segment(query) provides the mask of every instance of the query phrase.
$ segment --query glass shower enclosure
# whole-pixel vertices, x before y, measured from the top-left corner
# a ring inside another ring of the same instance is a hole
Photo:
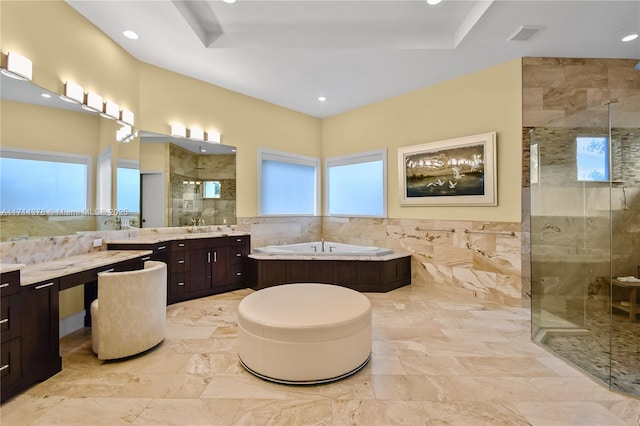
[[[613,390],[640,396],[640,308],[640,260],[640,113],[627,114],[629,104],[639,100],[618,99],[578,112],[577,127],[550,127],[530,129],[530,139],[532,338],[538,343]]]

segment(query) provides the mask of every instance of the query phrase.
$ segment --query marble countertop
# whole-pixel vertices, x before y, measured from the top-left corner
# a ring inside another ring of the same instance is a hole
[[[23,264],[14,264],[0,263],[0,273],[7,273],[22,269],[26,266]]]
[[[136,258],[141,256],[153,254],[151,250],[108,250],[67,257],[59,260],[27,265],[22,265],[20,276],[21,286],[25,286],[44,281],[54,279],[59,277],[89,270]]]
[[[252,253],[247,257],[258,260],[338,260],[347,260],[370,261],[387,261],[409,256],[412,254],[405,252],[393,252],[393,253],[382,255],[373,255],[369,256],[363,255],[331,254],[333,255],[306,255],[284,254],[266,254]]]
[[[211,238],[233,236],[239,236],[250,235],[249,233],[233,231],[234,232],[209,232],[191,233],[169,234],[159,234],[139,236],[123,239],[115,239],[106,241],[107,244],[152,244],[172,241],[174,240]]]

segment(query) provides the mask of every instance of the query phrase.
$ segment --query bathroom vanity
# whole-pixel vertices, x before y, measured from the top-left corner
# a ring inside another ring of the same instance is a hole
[[[167,275],[167,300],[169,304],[238,289],[246,287],[244,280],[245,261],[250,251],[250,235],[242,233],[225,234],[221,233],[196,233],[192,234],[166,235],[158,235],[128,240],[115,240],[107,241],[108,250],[148,250],[152,252],[151,259],[165,262],[168,268]]]
[[[104,251],[69,257],[55,261],[26,265],[0,265],[1,349],[0,377],[1,383],[1,400],[4,401],[38,382],[46,379],[61,371],[61,358],[59,354],[59,291],[80,285],[85,285],[85,325],[90,325],[90,316],[88,306],[97,294],[97,285],[98,273],[108,271],[125,271],[143,268],[144,261],[149,259],[150,251],[137,251]]]

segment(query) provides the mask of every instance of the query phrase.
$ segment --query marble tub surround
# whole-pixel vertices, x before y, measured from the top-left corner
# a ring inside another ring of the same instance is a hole
[[[162,344],[147,354],[120,362],[101,363],[91,351],[90,330],[84,329],[61,339],[63,371],[4,404],[0,413],[2,425],[172,424],[185,425],[300,425],[307,424],[383,426],[406,424],[424,424],[427,418],[434,424],[450,424],[463,426],[528,425],[539,426],[558,425],[567,426],[591,424],[612,426],[637,425],[640,401],[609,391],[553,355],[530,341],[529,308],[510,307],[449,292],[444,287],[409,286],[384,294],[366,294],[372,303],[373,344],[371,361],[358,374],[334,383],[310,387],[287,386],[266,382],[247,373],[237,359],[236,326],[238,302],[251,290],[242,290],[172,305],[167,308],[167,336]]]
[[[521,272],[522,243],[519,223],[402,219],[382,219],[325,217],[323,223],[323,234],[326,239],[343,243],[390,248],[397,252],[403,252],[412,254],[412,285],[437,285],[485,300],[514,305],[526,304],[529,297],[527,288],[523,290]]]

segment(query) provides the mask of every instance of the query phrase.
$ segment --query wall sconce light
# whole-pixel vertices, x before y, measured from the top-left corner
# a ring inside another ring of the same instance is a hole
[[[100,115],[106,118],[114,119],[119,118],[119,114],[120,110],[118,105],[114,103],[109,101],[104,101],[104,106],[103,113]]]
[[[68,102],[77,103],[83,104],[84,100],[84,92],[83,87],[79,85],[70,81],[66,81],[64,87],[64,96],[60,98]]]
[[[199,140],[204,140],[204,133],[203,129],[199,128],[195,127],[197,128],[193,128],[189,129],[189,137],[190,139]]]
[[[103,108],[103,100],[102,96],[92,92],[86,92],[84,100],[85,105],[81,106],[86,110],[94,112],[101,112]]]
[[[128,110],[124,109],[123,108],[120,112],[120,120],[125,123],[130,125],[134,125],[134,113]]]
[[[171,127],[171,136],[184,137],[186,137],[186,127],[180,124],[172,124]]]
[[[6,56],[6,63],[3,68],[2,73],[10,77],[22,80],[32,80],[32,61],[25,57],[14,52],[8,52]]]
[[[221,141],[221,136],[219,132],[213,131],[207,131],[205,140],[208,142],[213,143],[218,143],[218,145]]]

